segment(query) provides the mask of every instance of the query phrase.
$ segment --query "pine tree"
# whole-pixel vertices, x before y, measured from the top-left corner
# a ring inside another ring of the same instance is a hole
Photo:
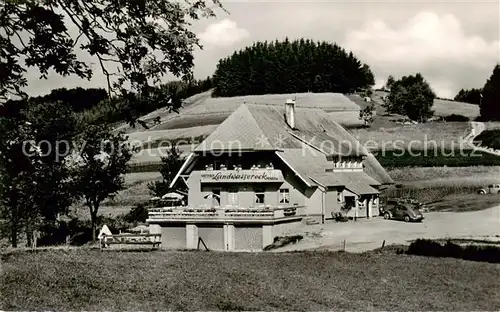
[[[361,89],[365,89],[374,85],[374,77],[369,66],[360,62],[351,52],[347,52],[338,45],[325,42],[317,42],[307,39],[290,41],[287,37],[284,41],[258,42],[242,50],[235,52],[229,57],[219,61],[213,78],[214,96],[232,96],[253,94],[315,92],[330,92],[349,93]]]
[[[492,74],[483,87],[482,98],[480,105],[480,115],[483,120],[493,120],[497,121],[500,120],[500,66],[498,63],[494,69]]]

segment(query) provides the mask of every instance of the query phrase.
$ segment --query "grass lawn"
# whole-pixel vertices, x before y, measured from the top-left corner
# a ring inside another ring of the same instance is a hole
[[[247,253],[163,252],[141,253],[126,252],[116,253],[77,249],[68,251],[56,250],[32,254],[23,252],[3,257],[0,293],[2,310],[168,310],[395,310],[497,310],[500,304],[499,265],[451,259],[441,259],[378,253],[357,254],[325,252],[295,253]]]

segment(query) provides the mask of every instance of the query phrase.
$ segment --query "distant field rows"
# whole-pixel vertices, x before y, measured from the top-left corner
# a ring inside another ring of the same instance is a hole
[[[389,175],[397,182],[404,183],[418,182],[419,183],[427,181],[438,181],[457,182],[466,180],[471,181],[483,179],[496,179],[500,180],[500,166],[472,166],[470,167],[427,167],[405,168],[400,168],[388,170]]]
[[[207,126],[199,126],[195,127],[178,129],[162,130],[157,130],[138,132],[128,134],[129,141],[134,142],[150,142],[158,140],[165,140],[166,142],[179,139],[186,139],[193,138],[201,136],[206,136],[213,132],[218,125],[209,125]]]
[[[387,128],[382,127],[377,129],[350,129],[349,132],[370,150],[379,150],[383,149],[388,150],[394,149],[395,146],[407,147],[420,148],[437,146],[438,148],[445,147],[458,147],[463,137],[467,135],[469,131],[469,122],[449,122],[447,123],[436,123],[401,125],[395,123],[393,127]]]

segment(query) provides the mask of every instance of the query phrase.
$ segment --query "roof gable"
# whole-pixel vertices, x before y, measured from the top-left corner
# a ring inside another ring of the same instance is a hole
[[[226,151],[245,150],[274,150],[272,144],[268,141],[267,137],[262,130],[259,124],[250,112],[245,104],[243,104],[223,122],[218,126],[214,132],[207,137],[202,143],[195,148],[195,151],[207,151],[222,150]]]
[[[367,155],[367,151],[363,149],[358,141],[341,126],[337,122],[333,121],[330,115],[321,109],[305,108],[295,108],[295,129],[291,129],[286,122],[284,105],[243,104],[233,113],[208,137],[194,151],[227,150],[279,150],[287,148],[301,148],[308,145],[313,146],[327,154],[345,156],[362,156]]]

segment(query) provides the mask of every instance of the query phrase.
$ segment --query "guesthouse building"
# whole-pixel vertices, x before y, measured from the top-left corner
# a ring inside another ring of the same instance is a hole
[[[377,161],[363,146],[326,112],[320,109],[296,107],[294,100],[288,100],[281,105],[243,104],[186,157],[185,162],[173,181],[171,187],[184,183],[188,189],[188,206],[150,209],[148,223],[157,225],[162,231],[162,248],[197,248],[201,241],[210,249],[221,250],[260,250],[273,242],[274,237],[281,235],[305,219],[322,223],[327,222],[337,213],[356,218],[370,218],[379,214],[378,201],[380,191],[394,182]]]

